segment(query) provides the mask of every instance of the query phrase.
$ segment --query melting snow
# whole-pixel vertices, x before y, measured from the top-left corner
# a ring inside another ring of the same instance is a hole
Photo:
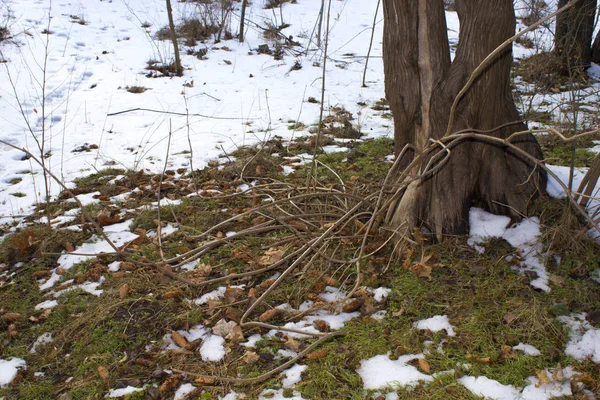
[[[438,315],[425,320],[421,320],[414,323],[415,328],[423,330],[427,329],[433,332],[437,332],[443,330],[445,330],[448,336],[455,336],[454,327],[450,324],[447,315]]]
[[[16,376],[18,372],[18,368],[25,368],[27,363],[23,360],[18,358],[11,358],[7,360],[0,359],[0,387],[4,387],[11,383]]]
[[[413,366],[407,363],[415,359],[423,358],[423,354],[410,354],[399,357],[398,360],[391,360],[388,353],[384,355],[379,355],[369,359],[361,361],[361,366],[357,370],[363,381],[364,389],[379,389],[388,387],[403,386],[413,386],[417,385],[419,381],[432,381],[434,377],[422,373]]]

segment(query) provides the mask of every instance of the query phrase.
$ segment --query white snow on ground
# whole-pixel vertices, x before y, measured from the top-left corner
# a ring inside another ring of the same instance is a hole
[[[455,336],[454,327],[450,323],[446,315],[438,315],[428,319],[415,322],[414,325],[417,329],[421,329],[422,330],[427,329],[433,332],[437,332],[443,330],[445,330],[448,336]]]
[[[59,303],[55,300],[48,300],[38,304],[33,308],[36,310],[43,310],[53,308],[57,306],[58,304]]]
[[[302,372],[309,368],[305,365],[294,364],[293,366],[288,369],[284,371],[280,374],[286,376],[282,380],[282,386],[285,388],[290,388],[294,387],[297,383],[301,381],[301,376]]]
[[[128,387],[117,389],[113,389],[108,392],[105,397],[112,398],[125,397],[123,396],[137,392],[143,391],[145,389],[131,386],[126,386]]]
[[[414,386],[420,381],[432,381],[434,377],[422,373],[413,366],[407,363],[415,359],[423,358],[423,354],[412,354],[404,355],[395,360],[390,360],[389,354],[379,355],[369,359],[361,361],[361,365],[357,370],[363,381],[364,389],[376,389],[399,386]]]
[[[195,386],[190,383],[183,383],[177,390],[174,395],[174,396],[173,400],[181,400],[185,398],[189,393],[193,392],[196,388]]]
[[[476,377],[470,376],[465,376],[457,380],[474,394],[488,399],[507,400],[544,400],[562,396],[571,396],[572,394],[570,377],[571,379],[575,374],[571,367],[567,367],[562,370],[562,379],[556,381],[552,374],[556,371],[548,370],[543,371],[550,382],[542,384],[537,377],[531,376],[527,379],[529,384],[523,388],[516,388],[511,385],[504,385],[496,381],[483,376]]]
[[[3,387],[11,383],[16,376],[19,368],[25,368],[27,363],[23,360],[18,358],[11,358],[7,360],[0,358],[0,387]]]
[[[318,121],[319,104],[304,103],[308,97],[319,98],[321,69],[316,62],[323,60],[319,50],[297,57],[287,54],[281,61],[255,51],[260,44],[269,43],[260,30],[249,24],[244,44],[234,39],[214,45],[198,44],[193,50],[209,47],[206,59],[201,60],[182,49],[183,78],[147,78],[147,60],[171,60],[172,52],[169,42],[151,39],[154,33],[167,24],[165,2],[141,0],[95,2],[77,0],[53,4],[50,23],[51,35],[41,34],[48,25],[48,2],[9,2],[15,18],[11,23],[11,31],[30,33],[16,36],[17,45],[3,45],[3,57],[8,60],[0,71],[2,82],[9,82],[8,72],[17,90],[3,84],[0,117],[4,122],[1,139],[39,154],[25,117],[39,140],[42,135],[42,114],[45,113],[46,150],[53,152],[47,161],[51,170],[67,182],[115,163],[119,167],[157,171],[163,166],[170,122],[173,134],[168,162],[169,168],[190,167],[190,158],[186,117],[160,112],[191,112],[189,134],[196,168],[202,167],[225,151],[230,152],[240,146],[254,143],[279,135],[285,139],[307,133],[288,130],[288,120],[297,120],[309,125]],[[383,97],[383,71],[381,59],[381,40],[374,41],[367,77],[368,87],[362,87],[361,81],[375,5],[367,6],[360,0],[333,2],[327,70],[326,106],[342,105],[357,117],[359,110],[361,130],[371,138],[390,134],[389,122],[380,117],[378,112],[356,104],[364,100],[373,101]],[[0,184],[0,224],[10,216],[28,212],[44,191],[41,170],[32,160],[24,160],[21,152],[2,145],[0,163],[5,178]],[[289,23],[282,35],[293,36],[306,49],[319,8],[311,1],[283,4],[283,21],[273,21],[277,25]],[[258,2],[248,7],[248,20],[261,25],[275,17]],[[37,84],[41,79],[46,39],[48,40],[46,108],[41,107],[41,91]],[[175,1],[173,7],[177,21],[194,15],[195,6]],[[133,94],[124,89],[129,86],[147,87],[146,93]],[[158,112],[138,111],[114,115],[107,114],[140,107]],[[232,14],[231,30],[236,31],[238,10]],[[74,23],[71,15],[82,16],[86,25]],[[61,190],[56,182],[51,182],[51,191],[55,196]],[[8,183],[13,176],[23,178],[17,185]],[[382,22],[376,26],[376,37],[381,38]],[[148,21],[152,27],[142,29],[140,21]],[[303,67],[299,70],[291,70],[296,61]],[[25,193],[25,197],[17,198],[9,193]],[[23,105],[24,116],[19,112],[18,101]],[[23,174],[32,169],[36,174]],[[450,35],[456,37],[456,28]]]
[[[37,352],[37,348],[53,341],[52,333],[50,332],[45,332],[37,338],[30,349],[30,353],[34,354]]]
[[[261,392],[257,400],[307,400],[302,397],[300,393],[296,391],[293,391],[293,395],[290,397],[284,396],[284,389],[275,390],[273,389],[266,389]]]
[[[518,345],[514,346],[513,345],[513,350],[517,350],[521,351],[527,355],[534,356],[540,356],[541,352],[535,347],[531,345],[527,344],[519,343]]]
[[[576,314],[569,316],[563,316],[558,318],[570,328],[570,340],[567,345],[564,353],[582,361],[583,360],[589,359],[595,363],[600,364],[600,329],[593,328],[591,324],[585,320],[585,314]]]
[[[369,292],[373,293],[373,297],[376,302],[381,302],[387,298],[391,292],[391,289],[383,287],[378,287],[380,288],[373,289],[369,288]]]
[[[218,394],[218,399],[221,400],[236,400],[245,398],[245,395],[239,394],[233,391],[222,397],[219,395]]]
[[[254,334],[247,338],[247,342],[240,343],[242,346],[254,348],[255,347],[257,342],[262,339],[262,336],[259,334]]]
[[[177,332],[186,338],[188,342],[193,342],[199,339],[202,339],[202,343],[198,351],[204,361],[209,361],[216,362],[221,360],[225,356],[224,339],[219,336],[211,334],[209,329],[199,324],[188,330],[180,330]],[[162,338],[165,343],[164,350],[180,350],[180,347],[176,345],[171,336],[171,334],[167,334]]]
[[[510,227],[506,226],[510,220],[508,217],[491,214],[480,208],[473,207],[470,211],[470,236],[468,243],[482,253],[485,249],[481,244],[485,242],[492,237],[501,237],[518,250],[522,258],[519,269],[521,272],[532,271],[536,273],[537,277],[529,283],[533,286],[546,292],[550,292],[549,281],[549,275],[544,265],[545,259],[542,246],[539,240],[541,235],[538,217],[526,218],[520,222]]]

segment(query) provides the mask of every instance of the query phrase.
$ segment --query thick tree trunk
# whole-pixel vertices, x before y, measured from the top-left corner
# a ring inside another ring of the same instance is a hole
[[[555,36],[555,52],[561,61],[563,75],[569,75],[575,72],[580,72],[589,66],[592,59],[592,39],[594,28],[594,19],[596,12],[597,4],[597,0],[578,0],[574,6],[557,16]],[[558,0],[558,9],[567,4],[570,0]]]
[[[473,71],[487,55],[514,33],[515,20],[512,0],[457,0],[456,5],[460,23],[459,43],[454,61],[450,64],[443,0],[384,0],[384,62],[386,81],[386,93],[394,118],[396,155],[408,144],[414,148],[400,163],[405,167],[434,139],[441,139],[446,133],[451,105]],[[529,203],[544,182],[546,176],[523,157],[502,147],[474,141],[466,141],[453,148],[449,161],[433,175],[412,182],[391,212],[389,221],[393,227],[409,232],[415,227],[424,226],[437,235],[465,233],[468,227],[468,209],[476,204],[494,213],[507,215],[516,218],[525,213]],[[493,130],[489,135],[505,138],[516,131],[525,130],[514,104],[510,88],[510,71],[513,51],[509,48],[498,56],[476,81],[459,103],[451,132],[467,129]],[[532,135],[521,136],[516,144],[538,159],[542,157],[541,149]],[[424,158],[415,174],[421,172],[429,160]]]
[[[600,64],[600,31],[596,36],[592,46],[592,56],[591,61],[597,64]]]

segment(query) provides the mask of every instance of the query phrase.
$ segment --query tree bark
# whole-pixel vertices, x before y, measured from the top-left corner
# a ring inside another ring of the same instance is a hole
[[[239,34],[239,41],[240,43],[244,41],[244,34],[245,20],[245,16],[247,4],[247,0],[243,0],[242,2],[241,11],[240,23]]]
[[[592,59],[592,39],[594,28],[594,19],[596,12],[597,4],[597,0],[578,0],[574,6],[557,16],[555,36],[555,52],[561,61],[562,69],[561,73],[567,76],[575,72],[580,72],[589,66]],[[570,0],[558,0],[558,9],[567,4]]]
[[[181,65],[180,54],[177,39],[177,35],[173,17],[172,9],[170,0],[166,0],[167,12],[168,16],[172,42],[173,43],[175,60],[175,69],[177,76],[182,76],[183,70]]]
[[[600,31],[596,36],[592,46],[592,52],[591,61],[597,64],[600,64]]]
[[[397,157],[407,144],[413,147],[399,163],[404,168],[430,144],[431,139],[440,139],[445,135],[452,103],[473,71],[489,53],[514,34],[515,20],[512,0],[456,0],[456,7],[460,22],[459,42],[454,61],[450,63],[450,56],[443,0],[384,0],[384,66],[386,81],[386,94],[394,117],[395,149]],[[545,175],[523,157],[503,147],[472,141],[466,141],[454,147],[447,163],[433,175],[414,181],[408,185],[401,198],[391,210],[388,222],[403,233],[411,232],[413,228],[424,226],[440,238],[445,234],[462,234],[468,230],[468,211],[474,204],[496,214],[508,215],[516,219],[525,214],[529,203],[545,184]],[[451,132],[467,129],[492,130],[491,136],[505,138],[517,131],[526,129],[514,104],[510,87],[510,71],[512,60],[512,48],[508,47],[479,77],[458,104]],[[542,158],[541,150],[533,135],[521,136],[515,144],[537,158]],[[412,174],[418,175],[429,162],[430,157],[424,159]]]

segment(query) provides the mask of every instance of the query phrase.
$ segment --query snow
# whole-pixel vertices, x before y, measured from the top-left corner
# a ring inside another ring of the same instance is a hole
[[[259,394],[258,400],[307,400],[302,397],[300,393],[295,390],[290,398],[287,394],[284,396],[284,390],[282,389],[277,390],[271,389],[266,389]]]
[[[36,340],[33,344],[30,350],[29,349],[30,353],[34,354],[37,352],[37,348],[53,341],[52,333],[50,332],[45,332],[36,339]]]
[[[559,317],[559,320],[566,324],[569,328],[570,340],[567,344],[564,353],[580,360],[585,360],[589,359],[595,363],[600,364],[600,329],[593,328],[591,324],[585,320],[585,314],[575,314],[570,316],[565,316]]]
[[[281,374],[286,376],[282,380],[282,386],[285,388],[291,388],[295,386],[301,379],[301,373],[307,369],[308,367],[305,365],[294,364],[293,366],[288,369],[283,371]]]
[[[380,287],[379,288],[373,289],[369,289],[369,291],[373,293],[373,297],[376,302],[381,302],[385,300],[389,295],[391,292],[391,288]]]
[[[508,385],[504,385],[496,381],[483,376],[477,377],[465,376],[457,380],[475,395],[491,399],[516,400],[520,398],[520,391],[512,386]]]
[[[527,344],[519,343],[518,345],[514,346],[513,345],[513,350],[517,350],[521,351],[527,355],[534,356],[539,356],[542,354],[541,353],[538,349],[531,345]]]
[[[200,351],[201,356],[204,361],[214,361],[212,362],[220,361],[225,355],[225,349],[223,345],[225,341],[225,339],[219,336],[210,334],[203,341]]]
[[[534,271],[537,277],[530,282],[532,286],[545,292],[549,292],[551,290],[549,286],[549,275],[545,267],[545,256],[540,239],[541,235],[539,219],[537,217],[525,218],[520,222],[509,227],[506,225],[511,221],[508,217],[491,214],[480,208],[473,207],[470,211],[470,230],[468,244],[472,246],[481,253],[486,249],[480,245],[492,237],[503,238],[521,254],[522,258],[519,269],[521,272],[530,271]]]
[[[113,389],[108,392],[105,397],[112,398],[125,397],[123,396],[137,392],[142,391],[145,389],[131,386],[126,386],[128,387],[117,389]]]
[[[48,300],[38,304],[33,308],[36,310],[41,310],[50,309],[56,307],[58,304],[59,303],[55,300]]]
[[[26,368],[26,362],[21,359],[13,357],[7,360],[4,359],[0,359],[0,387],[4,387],[11,383],[16,376],[19,368]]]
[[[421,381],[427,382],[433,380],[432,376],[424,374],[419,371],[413,366],[407,363],[413,360],[423,358],[423,354],[412,354],[404,355],[395,360],[390,360],[389,353],[382,355],[378,355],[372,358],[361,361],[361,365],[357,370],[363,381],[364,390],[375,389],[380,389],[388,387],[404,386],[415,386]]]
[[[425,320],[418,321],[413,325],[418,329],[423,330],[427,329],[434,332],[445,330],[448,336],[455,336],[454,327],[450,323],[446,315],[438,315]]]
[[[195,386],[190,383],[184,383],[179,387],[175,393],[173,400],[181,400],[185,398],[189,393],[193,392],[196,388]]]
[[[219,362],[225,355],[225,349],[224,345],[225,341],[222,337],[211,334],[209,329],[199,323],[188,330],[180,330],[178,331],[189,343],[201,339],[202,343],[198,351],[204,361]],[[180,347],[175,344],[169,333],[162,338],[165,343],[164,350],[180,350]]]
[[[260,334],[254,334],[247,338],[247,342],[239,343],[243,346],[252,348],[256,347],[256,343],[263,338],[262,337]]]
[[[464,376],[457,380],[475,395],[484,397],[487,399],[510,400],[547,400],[555,397],[568,396],[572,396],[571,383],[570,378],[574,377],[576,374],[570,366],[562,370],[563,379],[557,381],[553,376],[553,371],[549,369],[543,371],[550,382],[541,384],[539,379],[533,376],[527,378],[528,385],[523,388],[517,388],[511,385],[505,385],[495,380],[482,376],[477,377],[469,376]]]

